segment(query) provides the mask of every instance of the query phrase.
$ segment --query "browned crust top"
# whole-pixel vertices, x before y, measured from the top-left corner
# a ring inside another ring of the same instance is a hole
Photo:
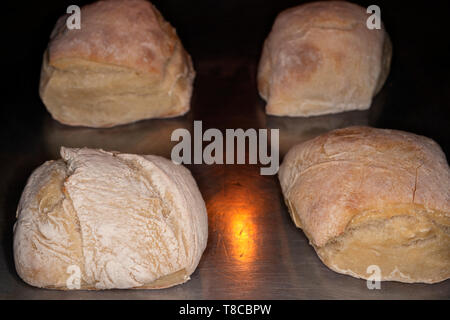
[[[66,26],[67,15],[60,17],[52,33],[49,45],[49,60],[51,65],[59,59],[72,58],[85,59],[91,61],[128,67],[140,72],[158,73],[163,71],[165,63],[171,56],[178,38],[174,29],[163,18],[159,12],[150,2],[143,0],[105,0],[84,6],[81,10],[81,29],[70,30]]]
[[[444,154],[439,146],[431,139],[402,131],[361,127],[351,127],[335,130],[293,147],[286,156],[280,169],[279,176],[284,195],[299,217],[303,228],[316,246],[322,246],[329,240],[340,235],[355,216],[369,210],[377,210],[382,211],[391,206],[399,204],[409,206],[412,211],[419,207],[431,212],[438,212],[443,215],[450,216],[450,170]]]

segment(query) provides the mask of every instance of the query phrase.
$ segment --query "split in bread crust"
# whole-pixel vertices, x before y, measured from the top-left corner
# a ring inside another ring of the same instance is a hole
[[[406,132],[365,127],[350,127],[329,132],[294,147],[287,154],[280,168],[279,177],[285,200],[294,223],[303,230],[323,262],[334,271],[366,279],[371,275],[366,270],[371,264],[380,267],[383,280],[434,283],[450,278],[450,170],[444,154],[438,145],[430,139]]]
[[[80,269],[81,289],[139,288],[144,289],[163,288],[186,282],[197,266],[207,243],[207,217],[205,205],[194,179],[187,169],[168,160],[157,156],[114,153],[92,149],[77,149],[61,148],[62,159],[45,163],[33,172],[22,195],[17,212],[17,221],[14,228],[14,254],[16,269],[22,279],[33,286],[65,290],[69,289],[67,283],[71,273],[71,266]]]

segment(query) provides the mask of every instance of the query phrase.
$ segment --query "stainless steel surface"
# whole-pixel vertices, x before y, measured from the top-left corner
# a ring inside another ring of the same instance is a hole
[[[17,140],[22,143],[1,154],[0,227],[1,246],[0,271],[0,299],[317,299],[408,299],[412,298],[437,299],[450,297],[450,281],[433,285],[387,282],[381,284],[381,290],[368,290],[365,281],[332,272],[321,263],[305,236],[290,220],[276,176],[261,176],[257,165],[188,165],[197,181],[207,205],[209,220],[209,241],[200,264],[188,283],[171,288],[160,290],[114,290],[94,292],[80,291],[56,291],[34,288],[21,281],[15,272],[11,250],[12,229],[17,203],[27,178],[36,167],[46,160],[57,158],[60,145],[75,147],[87,146],[127,152],[157,154],[169,157],[171,148],[170,135],[173,129],[182,127],[190,129],[194,120],[203,120],[203,130],[213,127],[223,130],[227,128],[280,128],[280,140],[282,156],[291,145],[331,129],[354,124],[374,124],[382,113],[386,98],[389,94],[389,83],[378,97],[369,111],[348,113],[305,119],[292,119],[269,117],[265,115],[262,102],[257,96],[255,80],[256,60],[237,56],[233,58],[222,57],[216,60],[200,59],[196,62],[197,76],[191,112],[184,117],[167,120],[150,120],[110,129],[71,128],[57,123],[42,109],[33,120],[38,124],[22,129],[29,132]]]
[[[406,5],[400,1],[376,1],[382,11],[382,19],[392,39],[394,52],[390,77],[369,111],[308,118],[282,118],[265,116],[263,101],[258,97],[255,78],[260,51],[277,13],[289,7],[299,4],[299,0],[276,0],[272,1],[246,0],[206,1],[151,0],[175,27],[187,50],[192,56],[197,74],[191,110],[186,116],[168,120],[151,120],[109,129],[73,128],[61,125],[50,118],[38,96],[38,89],[41,59],[55,21],[73,1],[30,1],[24,9],[23,2],[7,1],[3,21],[14,28],[3,28],[3,42],[7,44],[2,54],[7,73],[2,76],[8,82],[3,93],[0,123],[0,299],[313,299],[317,298],[344,299],[450,299],[450,281],[432,285],[418,284],[382,283],[381,290],[368,290],[365,281],[334,273],[321,263],[301,230],[295,228],[286,209],[276,176],[260,176],[258,166],[244,165],[189,165],[207,204],[209,219],[209,238],[207,248],[196,271],[188,283],[159,291],[139,290],[116,290],[96,292],[64,292],[33,288],[20,280],[15,271],[12,254],[12,232],[17,204],[28,177],[35,168],[47,160],[58,158],[59,146],[94,147],[126,152],[156,154],[168,157],[173,145],[169,140],[171,132],[178,127],[191,129],[194,120],[203,120],[203,128],[280,128],[280,151],[282,155],[294,144],[334,128],[361,124],[405,130],[431,137],[439,143],[450,159],[450,66],[449,62],[450,48],[442,36],[448,29],[449,2],[442,1],[420,6]],[[80,5],[92,0],[74,1]],[[417,27],[411,27],[411,21],[416,21]]]

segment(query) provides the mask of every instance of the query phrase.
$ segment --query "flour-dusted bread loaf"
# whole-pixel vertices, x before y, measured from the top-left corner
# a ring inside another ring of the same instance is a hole
[[[61,148],[62,159],[45,163],[33,172],[22,195],[17,212],[17,221],[14,228],[14,258],[17,272],[24,281],[33,286],[57,289],[73,289],[73,278],[77,270],[80,277],[80,289],[140,288],[144,289],[163,288],[186,282],[197,266],[207,243],[207,215],[205,205],[195,181],[187,169],[159,156],[114,153],[93,149],[75,149]]]
[[[353,110],[361,110],[370,108],[372,98],[381,88],[389,72],[392,51],[389,37],[383,28],[370,30],[366,25],[368,16],[366,9],[352,3],[337,1],[322,1],[305,4],[286,10],[279,14],[264,45],[258,72],[258,88],[261,96],[267,101],[266,112],[271,115],[284,116],[309,116]]]
[[[382,280],[433,283],[450,278],[450,170],[444,154],[438,145],[430,139],[406,132],[365,127],[350,127],[329,132],[292,148],[286,156],[278,173],[283,193],[293,221],[304,231],[321,259],[328,267],[337,272],[367,279],[372,274],[366,269],[373,264],[380,268]]]
[[[189,110],[194,74],[191,59],[184,49],[175,31],[152,4],[144,0],[107,0],[94,3],[81,8],[81,29],[67,29],[66,24],[67,16],[60,17],[52,33],[50,42],[44,56],[40,84],[40,96],[53,118],[65,124],[95,127],[109,127],[148,118],[172,117],[184,114]]]

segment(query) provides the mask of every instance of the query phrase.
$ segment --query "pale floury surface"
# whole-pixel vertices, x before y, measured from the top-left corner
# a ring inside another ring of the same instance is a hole
[[[364,127],[350,127],[329,132],[292,148],[286,156],[278,174],[284,196],[292,218],[297,226],[302,228],[324,263],[334,271],[362,278],[368,278],[367,268],[373,264],[381,268],[382,280],[434,283],[450,278],[450,170],[444,154],[439,146],[431,139],[405,132]]]
[[[186,282],[197,266],[206,246],[208,229],[206,208],[195,181],[187,169],[166,159],[156,156],[113,153],[94,149],[77,149],[61,148],[61,160],[46,162],[31,175],[19,203],[14,233],[14,258],[17,272],[24,281],[34,286],[67,290],[70,267],[74,266],[81,271],[81,289],[144,288],[163,288]]]
[[[369,30],[365,24],[369,16],[365,8],[343,1],[325,1],[305,4],[283,11],[276,19],[271,32],[265,41],[258,71],[258,88],[261,96],[267,101],[266,112],[271,115],[284,116],[309,116],[353,110],[369,109],[372,98],[381,88],[389,72],[391,57],[391,44],[388,36],[384,29]]]
[[[94,3],[81,8],[81,29],[69,30],[66,26],[67,15],[59,19],[52,33],[50,42],[44,56],[40,85],[40,96],[53,118],[65,124],[95,127],[108,127],[148,118],[172,117],[184,114],[189,110],[193,79],[195,75],[190,56],[184,49],[174,29],[150,2],[143,0],[107,0]]]

